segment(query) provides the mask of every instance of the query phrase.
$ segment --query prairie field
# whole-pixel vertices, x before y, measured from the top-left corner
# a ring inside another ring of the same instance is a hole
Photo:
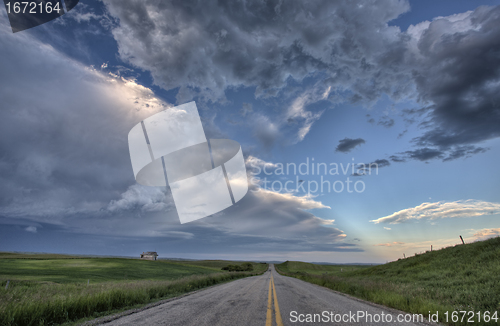
[[[330,265],[316,264],[292,261],[288,261],[286,265],[286,269],[290,272],[302,272],[314,275],[335,275],[340,273],[364,269],[370,267],[370,265],[341,264]]]
[[[460,322],[461,314],[458,322],[451,321],[451,314],[455,311],[489,312],[492,317],[495,313],[499,320],[487,322],[476,320],[475,325],[488,325],[497,324],[500,319],[500,236],[489,240],[451,247],[418,255],[381,265],[368,267],[362,266],[340,265],[336,267],[296,262],[286,262],[275,266],[281,274],[294,277],[363,299],[412,313],[422,313],[426,318],[438,311],[440,321],[446,323],[444,312],[448,312],[448,325],[464,325],[468,322]]]
[[[236,262],[222,261],[176,261],[160,260],[154,261],[120,258],[93,258],[46,254],[32,254],[0,253],[0,325],[47,325],[67,323],[98,317],[122,310],[168,298],[216,284],[264,272],[267,268],[267,264],[252,263],[254,272],[224,272],[220,268]]]

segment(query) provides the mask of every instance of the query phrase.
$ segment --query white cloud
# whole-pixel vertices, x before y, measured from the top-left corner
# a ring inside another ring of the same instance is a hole
[[[80,3],[64,16],[64,19],[58,19],[56,23],[65,25],[65,20],[71,19],[76,21],[78,23],[86,23],[92,20],[106,20],[106,17],[103,15],[99,15],[95,14],[94,9],[88,5],[84,3],[80,2]]]
[[[386,243],[376,244],[373,246],[383,246],[387,247],[400,246],[406,244],[403,242],[399,242],[395,241],[395,242]]]
[[[500,236],[500,228],[487,228],[476,231],[470,239],[473,241],[480,241],[485,240],[491,238]]]
[[[127,191],[121,194],[121,198],[118,200],[113,200],[107,205],[106,209],[111,212],[128,211],[135,209],[139,209],[145,212],[149,212],[166,211],[173,207],[172,203],[166,202],[166,193],[164,192],[163,187],[151,187],[135,184],[130,186]]]
[[[397,224],[414,220],[434,220],[444,218],[460,218],[475,217],[500,213],[500,203],[495,203],[482,201],[469,199],[470,200],[461,200],[453,202],[447,202],[423,203],[420,205],[413,208],[404,209],[387,216],[369,221],[377,224],[382,223]]]
[[[407,258],[416,253],[423,253],[431,250],[437,250],[458,245],[463,245],[458,235],[454,238],[450,239],[436,239],[414,242],[401,242],[397,241],[379,244],[375,244],[374,246],[385,247],[384,251],[390,251],[402,259],[402,254],[405,253]],[[473,235],[468,237],[464,237],[464,241],[466,244],[485,240],[491,238],[500,236],[500,228],[486,228],[479,230],[469,230],[469,233],[473,233]],[[466,235],[464,231],[463,235]]]
[[[270,190],[262,189],[258,189],[260,190],[256,192],[256,196],[260,198],[264,201],[283,201],[289,203],[293,203],[295,207],[301,209],[305,209],[305,210],[309,209],[332,208],[325,205],[318,201],[316,201],[312,195],[296,196],[291,193],[282,193],[274,192]]]
[[[378,247],[377,251],[382,252],[382,255],[386,256],[392,256],[393,259],[402,258],[406,257],[407,258],[417,254],[424,253],[431,250],[431,245],[433,246],[433,250],[437,250],[448,247],[458,244],[459,243],[455,240],[448,239],[446,240],[435,239],[437,240],[428,241],[414,242],[409,243],[401,242],[384,243],[375,245],[374,246]]]
[[[469,11],[444,17],[443,16],[435,17],[432,21],[424,21],[414,25],[410,25],[407,30],[406,33],[410,38],[407,43],[408,48],[412,54],[416,55],[418,59],[424,59],[426,55],[419,46],[419,42],[423,39],[424,33],[426,38],[433,40],[427,42],[428,49],[432,49],[437,46],[441,46],[444,37],[452,35],[456,33],[461,33],[480,29],[480,24],[474,24],[472,21],[473,11]]]
[[[97,20],[101,19],[102,17],[97,15],[93,13],[88,12],[86,13],[77,13],[71,16],[71,17],[79,23],[84,22],[88,22],[92,19]]]
[[[314,113],[306,109],[307,105],[323,100],[327,99],[331,89],[331,85],[327,88],[322,93],[320,89],[316,88],[306,91],[294,100],[288,109],[285,115],[285,121],[301,122],[299,123],[303,124],[299,127],[296,138],[292,143],[297,143],[303,140],[310,130],[314,122],[321,118],[324,111]]]
[[[256,175],[257,175],[265,168],[268,173],[277,168],[278,166],[275,164],[271,162],[267,162],[261,159],[251,155],[250,155],[246,158],[245,163],[247,169],[251,169],[250,172]]]
[[[28,232],[34,233],[37,233],[37,227],[33,226],[28,226],[28,227],[24,229]]]
[[[259,113],[248,110],[248,105],[244,112],[245,116],[248,115],[246,122],[253,130],[253,135],[263,145],[265,149],[270,149],[279,140],[287,144],[295,144],[303,140],[310,131],[314,123],[319,120],[325,111],[324,109],[316,112],[308,108],[309,105],[328,99],[332,87],[320,86],[316,85],[311,88],[303,92],[298,96],[293,99],[283,112],[273,117],[271,117],[263,113]]]
[[[385,254],[385,255],[389,254],[394,257],[403,258],[403,253],[407,258],[415,254],[424,253],[431,250],[431,245],[433,250],[437,250],[461,244],[459,237],[452,239],[436,239],[424,241],[412,242],[405,242],[397,241],[385,243],[377,244],[372,246],[379,247]]]
[[[122,196],[121,200],[113,201],[103,210],[89,218],[72,218],[65,221],[65,227],[73,232],[111,236],[130,237],[161,237],[171,240],[185,240],[194,239],[208,248],[213,242],[205,243],[213,235],[217,241],[236,241],[232,245],[256,252],[265,251],[271,244],[274,251],[302,251],[306,250],[333,251],[360,251],[356,245],[345,243],[346,234],[335,226],[335,221],[320,218],[309,212],[310,209],[326,209],[331,208],[309,196],[295,196],[289,193],[283,194],[261,189],[255,192],[251,191],[237,204],[223,211],[195,222],[180,225],[173,201],[170,194],[156,193],[154,188],[132,186]],[[156,209],[168,205],[168,210]],[[147,206],[154,209],[146,210]]]

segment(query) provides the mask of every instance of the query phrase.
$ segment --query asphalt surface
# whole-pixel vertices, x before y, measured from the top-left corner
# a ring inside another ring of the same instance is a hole
[[[411,318],[406,313],[372,304],[337,293],[325,288],[296,279],[279,275],[274,269],[274,265],[270,265],[270,270],[263,275],[241,279],[209,288],[130,315],[125,316],[105,324],[110,326],[127,325],[145,325],[214,326],[257,325],[261,326],[316,325],[428,325],[428,323],[412,322],[398,322],[398,318]]]

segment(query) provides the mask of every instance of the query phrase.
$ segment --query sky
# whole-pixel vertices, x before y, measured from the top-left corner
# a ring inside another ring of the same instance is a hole
[[[157,251],[161,258],[303,261],[341,263],[383,263],[414,254],[461,243],[482,240],[500,235],[500,91],[500,2],[491,0],[417,1],[390,0],[368,1],[134,1],[128,0],[82,1],[72,10],[56,20],[13,34],[5,10],[0,10],[0,251],[41,252],[138,257],[142,251]],[[241,143],[250,190],[240,201],[225,210],[193,222],[181,224],[169,187],[150,187],[137,184],[131,165],[127,136],[132,127],[156,113],[195,100],[207,139],[230,139]]]

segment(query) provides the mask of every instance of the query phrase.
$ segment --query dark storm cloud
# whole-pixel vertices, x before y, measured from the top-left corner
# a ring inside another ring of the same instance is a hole
[[[403,137],[408,131],[408,129],[405,129],[405,130],[398,134],[397,139],[399,139]]]
[[[6,46],[2,50],[0,95],[2,99],[0,116],[0,216],[26,218],[60,224],[65,217],[84,212],[98,210],[127,189],[134,180],[130,167],[127,139],[129,129],[144,117],[165,108],[165,104],[155,98],[150,90],[134,83],[98,73],[62,55],[49,46],[45,46],[26,34],[14,37],[0,31],[0,41]]]
[[[438,150],[427,148],[422,148],[412,151],[406,151],[405,154],[411,159],[413,159],[423,161],[427,161],[431,159],[438,158],[442,158],[444,155],[444,153]]]
[[[132,81],[110,76],[77,63],[26,34],[13,36],[11,32],[3,33],[4,26],[0,23],[0,43],[7,45],[2,50],[0,90],[0,152],[0,225],[16,228],[26,233],[44,236],[51,232],[88,235],[88,239],[97,235],[104,243],[119,239],[149,239],[160,238],[182,248],[179,252],[207,252],[214,249],[220,252],[267,252],[271,246],[276,251],[361,251],[357,246],[342,243],[346,235],[329,221],[318,218],[306,210],[329,208],[309,197],[299,197],[264,191],[250,192],[245,198],[229,209],[198,222],[180,225],[170,192],[158,187],[145,187],[135,183],[128,150],[127,135],[132,126],[147,117],[169,106],[155,97],[152,91]],[[220,131],[214,123],[214,115],[206,114],[202,121],[208,136],[220,135]]]
[[[429,107],[423,107],[421,108],[403,109],[402,111],[404,112],[406,116],[417,115],[417,116],[421,116],[428,112],[431,108]]]
[[[405,158],[400,156],[394,155],[392,155],[389,157],[391,161],[400,163],[401,162],[406,162]]]
[[[473,12],[437,19],[428,24],[422,23],[415,28],[421,30],[416,45],[420,56],[416,61],[413,75],[421,101],[432,103],[429,113],[431,123],[423,135],[415,138],[414,143],[421,148],[409,156],[423,160],[434,158],[442,158],[449,160],[484,152],[484,148],[475,145],[500,136],[500,94],[499,90],[500,80],[500,7],[480,7]]]
[[[375,123],[375,119],[371,117],[371,116],[370,114],[366,114],[367,120],[368,118],[367,122],[373,124]]]
[[[315,76],[331,88],[330,101],[348,100],[354,103],[372,103],[385,93],[393,99],[413,98],[418,100],[422,107],[406,110],[404,119],[408,123],[418,122],[424,128],[422,135],[413,139],[414,148],[409,151],[408,157],[418,159],[430,156],[430,151],[441,151],[433,158],[454,159],[483,152],[478,143],[500,136],[500,93],[497,88],[500,83],[500,7],[480,7],[474,11],[437,19],[412,26],[405,32],[386,23],[410,9],[407,1],[316,1],[312,2],[290,1],[172,1],[160,3],[156,1],[106,1],[109,13],[120,22],[113,29],[113,34],[118,43],[120,58],[151,73],[155,83],[167,89],[179,88],[179,99],[185,100],[198,96],[203,100],[225,101],[225,89],[243,86],[256,87],[256,97],[276,96],[288,92],[287,85],[289,78],[300,82],[306,77]],[[275,131],[266,128],[255,133],[263,143],[269,144]],[[391,127],[395,121],[389,118],[377,122],[382,126]]]
[[[405,162],[410,159],[415,160],[424,161],[426,162],[430,160],[437,159],[442,159],[444,162],[454,160],[460,158],[466,158],[470,157],[475,154],[483,153],[487,151],[487,148],[472,146],[455,146],[449,150],[441,150],[433,148],[423,147],[425,148],[419,148],[415,150],[407,151],[390,156],[391,161],[396,162]]]
[[[347,153],[349,152],[357,146],[365,143],[365,140],[361,138],[353,139],[347,138],[347,137],[341,140],[340,140],[338,145],[337,146],[335,151],[338,152]]]
[[[357,171],[351,175],[354,176],[361,176],[374,174],[378,174],[378,169],[381,168],[386,167],[391,165],[391,164],[388,160],[384,159],[378,159],[370,163],[362,164],[358,164],[356,167]]]
[[[392,127],[395,123],[394,119],[386,117],[382,117],[378,122],[377,125],[380,125],[385,127],[388,128]]]
[[[290,125],[305,120],[301,138],[321,115],[306,110],[307,98],[365,103],[375,101],[385,92],[395,100],[414,95],[423,107],[407,112],[424,132],[413,140],[414,149],[390,156],[392,162],[440,159],[446,161],[485,152],[480,143],[499,136],[500,34],[499,8],[482,7],[473,12],[420,24],[403,33],[386,23],[409,9],[405,1],[387,0],[370,2],[352,1],[343,3],[331,1],[300,2],[190,1],[106,1],[109,13],[118,19],[112,29],[122,59],[151,73],[155,83],[167,89],[178,89],[177,100],[182,102],[198,96],[207,101],[225,101],[225,90],[243,86],[256,87],[256,97],[303,94],[295,109],[281,114]],[[150,90],[135,83],[96,72],[62,55],[49,46],[30,38],[30,33],[14,36],[0,20],[0,42],[2,46],[0,97],[0,223],[36,228],[39,235],[54,224],[70,232],[128,237],[162,237],[171,241],[206,240],[205,248],[255,247],[304,248],[308,250],[358,250],[342,243],[345,233],[333,226],[333,221],[321,220],[306,210],[327,207],[309,198],[267,192],[250,194],[234,207],[199,222],[180,227],[171,198],[163,190],[135,185],[128,154],[126,135],[135,123],[165,107]],[[246,105],[244,113],[255,126],[253,135],[267,148],[271,148],[280,134],[280,124]],[[299,89],[292,93],[287,86],[290,80],[301,81],[309,77],[318,79],[325,96],[310,96]],[[208,134],[217,135],[222,133],[214,123],[215,113],[206,111],[201,115]],[[346,153],[365,140],[346,138],[343,149]],[[192,251],[200,250],[200,242],[182,243]],[[375,160],[379,168],[389,166],[389,160]]]
[[[200,95],[207,100],[225,100],[224,92],[228,87],[243,86],[256,87],[256,97],[276,96],[287,84],[287,79],[292,78],[299,81],[318,72],[325,73],[325,82],[333,87],[333,91],[349,89],[357,100],[375,100],[383,92],[396,96],[407,92],[408,77],[386,68],[389,63],[402,60],[398,27],[389,27],[386,23],[409,9],[407,2],[395,0],[338,2],[334,1],[265,1],[144,1],[105,1],[110,14],[119,20],[112,33],[118,42],[120,58],[151,73],[155,83],[167,89],[180,88],[181,97]]]
[[[444,160],[444,161],[448,161],[453,160],[459,158],[469,157],[475,154],[487,152],[487,149],[481,147],[469,146],[456,146],[448,155]]]
[[[419,148],[415,150],[406,151],[404,152],[395,154],[390,156],[391,161],[400,163],[401,162],[405,162],[409,160],[427,161],[435,159],[451,160],[466,155],[465,151],[462,153],[465,155],[458,155],[463,152],[457,152],[457,154],[451,158],[447,159],[446,156],[446,152],[436,149],[426,147],[422,148]]]
[[[380,159],[376,160],[374,162],[370,163],[370,165],[374,163],[377,164],[377,165],[379,168],[389,166],[390,164],[390,162],[388,160],[384,159]]]

